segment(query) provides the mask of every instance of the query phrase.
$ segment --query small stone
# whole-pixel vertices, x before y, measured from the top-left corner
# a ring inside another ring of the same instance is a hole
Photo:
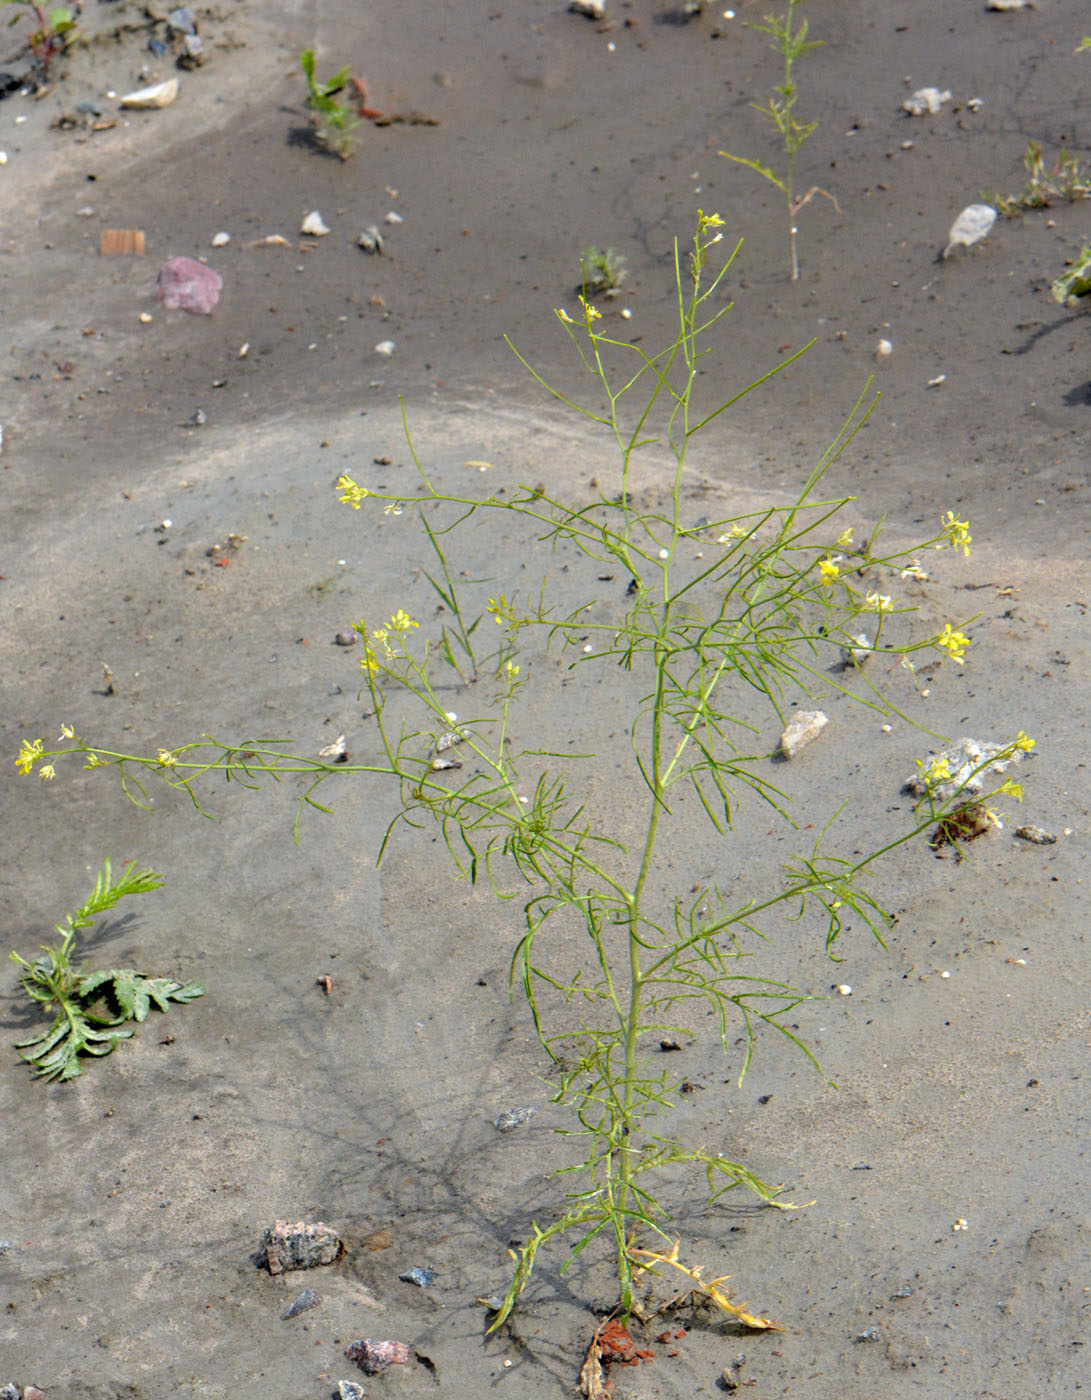
[[[780,743],[781,751],[786,759],[792,759],[804,748],[816,739],[829,722],[828,716],[820,711],[798,711],[782,733]]]
[[[879,1329],[875,1328],[868,1328],[853,1338],[854,1343],[859,1344],[876,1343],[881,1340],[881,1335]]]
[[[138,110],[146,110],[164,108],[172,104],[178,96],[179,86],[178,79],[172,78],[163,82],[139,89],[125,95],[121,99],[122,108]]]
[[[941,111],[943,104],[951,99],[952,95],[949,90],[941,90],[935,87],[926,87],[916,91],[902,103],[903,110],[913,116],[935,115]]]
[[[1022,760],[1022,751],[1016,748],[1006,759],[995,758],[1003,750],[1001,745],[963,737],[955,745],[941,751],[935,758],[946,763],[951,776],[929,786],[919,770],[907,778],[903,785],[904,790],[917,797],[925,797],[929,791],[943,803],[962,788],[968,796],[980,793],[991,773],[999,774]]]
[[[375,1376],[392,1364],[408,1364],[410,1353],[408,1345],[400,1341],[363,1339],[355,1341],[345,1348],[344,1354],[346,1358],[356,1363],[367,1375]]]
[[[1013,11],[1036,8],[1035,0],[987,0],[985,7],[987,11]]]
[[[334,640],[336,645],[347,648],[355,645],[358,640],[358,633],[351,631],[340,631],[336,633]]]
[[[875,353],[877,359],[887,358],[892,355],[894,346],[891,341],[882,337],[878,342]]]
[[[396,211],[391,210],[387,213],[384,219],[385,224],[393,226],[404,223],[403,217]]]
[[[841,996],[851,996],[853,993],[853,989],[851,985],[847,984],[839,984],[836,989]]]
[[[168,310],[182,309],[193,314],[211,314],[218,304],[224,281],[214,270],[188,257],[174,257],[162,265],[157,277],[155,290],[157,296]]]
[[[312,210],[303,220],[301,226],[301,233],[308,236],[319,237],[327,235],[330,231],[318,210]]]
[[[139,321],[143,324],[152,324],[153,318],[150,313],[142,312],[139,316]]]
[[[1057,837],[1053,834],[1036,825],[1023,825],[1016,828],[1014,835],[1021,839],[1034,844],[1049,845],[1056,843]]]
[[[374,347],[374,353],[389,358],[395,353],[396,345],[393,340],[387,340],[379,343]]]
[[[270,1274],[278,1274],[285,1270],[302,1269],[332,1264],[339,1258],[344,1248],[341,1239],[331,1227],[321,1222],[290,1222],[278,1219],[264,1234],[261,1242],[265,1262]]]
[[[594,20],[603,20],[606,10],[605,0],[571,0],[568,11],[583,15]]]
[[[212,247],[220,247],[225,246],[231,242],[231,234],[225,231],[220,231],[213,235],[211,241]]]
[[[281,1320],[288,1320],[318,1305],[322,1298],[314,1288],[305,1288],[292,1302],[289,1306],[281,1315]]]
[[[974,203],[963,209],[949,230],[948,242],[942,253],[943,260],[948,258],[957,247],[969,247],[986,237],[997,221],[997,211],[993,207],[983,203]]]
[[[341,1379],[338,1383],[339,1400],[364,1400],[366,1392],[363,1386],[355,1381]]]
[[[495,1121],[494,1125],[497,1131],[504,1133],[508,1132],[525,1123],[534,1115],[536,1109],[532,1106],[526,1106],[505,1111]]]
[[[841,648],[840,653],[842,668],[859,668],[863,666],[870,656],[871,642],[867,635],[862,632],[858,634],[850,634],[850,640],[854,645]]]
[[[380,255],[384,254],[384,238],[376,226],[369,226],[358,237],[358,245],[366,252]]]
[[[173,30],[184,35],[195,35],[197,31],[195,20],[187,7],[178,7],[167,14],[167,24]]]
[[[437,1271],[430,1267],[424,1267],[412,1266],[399,1275],[399,1280],[411,1283],[421,1288],[430,1288],[437,1278]]]

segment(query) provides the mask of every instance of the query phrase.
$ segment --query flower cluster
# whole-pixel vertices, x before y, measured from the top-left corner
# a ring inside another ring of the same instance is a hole
[[[343,475],[338,478],[337,488],[340,493],[339,500],[343,503],[351,505],[353,509],[359,509],[362,503],[370,494],[368,490],[358,485],[349,476]]]
[[[402,609],[397,609],[385,625],[369,633],[363,620],[356,624],[355,629],[365,640],[365,650],[359,664],[366,675],[373,676],[381,669],[381,661],[371,643],[376,643],[381,647],[385,660],[392,661],[404,654],[397,649],[397,643],[403,643],[411,631],[419,628],[419,623],[413,619]]]
[[[501,594],[497,599],[490,598],[487,605],[486,610],[494,619],[498,627],[512,624],[515,620],[513,611],[505,595]]]
[[[969,556],[972,537],[970,533],[968,522],[958,519],[952,511],[948,511],[943,519],[942,525],[943,543],[951,548],[961,548],[965,556]],[[943,547],[942,543],[936,547]]]
[[[820,580],[821,584],[826,587],[832,587],[840,576],[840,569],[838,565],[842,556],[838,555],[832,558],[828,556],[819,562]]]
[[[953,629],[950,623],[946,623],[943,632],[935,639],[933,644],[947,654],[950,659],[960,665],[963,663],[963,657],[970,644],[970,638],[959,631]]]
[[[578,296],[586,328],[590,330],[594,321],[601,319],[601,313],[582,294]],[[578,323],[564,308],[555,309],[555,314],[561,322],[570,325]]]

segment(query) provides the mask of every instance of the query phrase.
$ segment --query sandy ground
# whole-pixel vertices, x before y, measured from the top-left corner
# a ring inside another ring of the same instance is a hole
[[[1082,1390],[1090,1248],[1086,1168],[1077,1126],[1088,1055],[1081,855],[1086,836],[1089,322],[1054,305],[1047,286],[1089,233],[1087,204],[1002,221],[979,249],[938,263],[951,221],[986,188],[1018,189],[1025,142],[1091,146],[1090,59],[1071,56],[1087,18],[1078,0],[996,15],[976,0],[808,0],[813,33],[827,42],[800,71],[802,113],[819,118],[800,176],[831,191],[801,213],[801,283],[787,281],[781,213],[759,182],[715,153],[774,154],[750,104],[779,76],[759,37],[716,10],[689,24],[651,0],[616,7],[605,33],[552,0],[440,7],[418,0],[195,7],[211,53],[168,110],[123,115],[106,96],[167,75],[137,4],[91,0],[82,19],[92,44],[66,58],[49,93],[0,100],[2,320],[2,749],[70,723],[92,741],[147,752],[197,735],[290,737],[307,753],[343,732],[360,762],[375,748],[353,654],[332,644],[338,629],[398,606],[431,617],[425,548],[408,520],[339,508],[330,486],[342,470],[392,490],[412,478],[398,395],[431,475],[448,488],[526,482],[588,500],[611,479],[608,446],[559,414],[510,354],[505,335],[568,389],[579,383],[550,310],[571,300],[582,246],[615,243],[630,262],[612,324],[654,345],[670,324],[672,239],[687,237],[697,207],[720,210],[744,245],[729,279],[735,305],[707,369],[709,399],[733,392],[813,338],[812,351],[726,417],[695,455],[686,487],[696,516],[783,498],[815,461],[873,371],[882,402],[829,481],[899,540],[928,533],[946,508],[972,519],[974,556],[935,555],[930,583],[905,586],[925,628],[976,614],[966,667],[937,670],[922,698],[900,671],[879,677],[912,719],[939,735],[1036,735],[1022,816],[1059,835],[1044,848],[992,833],[959,866],[917,846],[883,870],[882,895],[898,917],[885,952],[858,929],[828,963],[815,930],[785,923],[761,968],[818,994],[853,986],[798,1013],[836,1091],[777,1038],[764,1037],[744,1086],[702,1020],[677,1057],[694,1089],[675,1110],[679,1128],[815,1204],[789,1218],[733,1198],[712,1211],[688,1177],[665,1184],[676,1227],[698,1259],[786,1330],[757,1336],[701,1320],[651,1365],[615,1374],[616,1394],[654,1400],[721,1393],[720,1370],[743,1351],[746,1394],[799,1400],[1071,1396]],[[477,1297],[502,1289],[507,1247],[557,1210],[571,1147],[526,1010],[506,994],[519,910],[452,881],[432,831],[404,834],[376,870],[392,794],[347,776],[292,843],[295,792],[209,788],[210,823],[162,788],[146,812],[71,763],[45,788],[5,764],[3,917],[9,946],[31,955],[107,855],[160,868],[168,885],[90,931],[86,956],[202,980],[209,990],[64,1087],[37,1084],[9,1046],[35,1023],[11,973],[1,997],[0,1379],[65,1397],[325,1397],[352,1376],[374,1395],[572,1395],[582,1350],[611,1294],[608,1259],[546,1260],[511,1328],[486,1341]],[[897,829],[909,813],[899,785],[931,739],[829,692],[830,729],[797,766],[775,768],[803,828],[846,803],[833,834],[852,850]],[[577,774],[594,808],[624,839],[632,795],[615,677],[575,678],[545,653],[530,655],[521,740],[600,753]],[[760,808],[725,842],[686,822],[656,874],[663,894],[705,880],[739,892],[770,879],[801,838]],[[321,72],[352,62],[378,108],[429,113],[440,126],[364,127],[359,152],[344,165],[309,146],[297,53],[313,44]],[[275,1280],[254,1265],[261,1233],[277,1216],[330,1220],[350,1244],[336,1268]],[[462,541],[471,598],[520,588],[533,570],[528,538],[509,528]],[[207,257],[226,283],[214,318],[166,312],[151,294],[158,263],[172,254]],[[623,607],[624,584],[573,555],[540,556],[557,596]],[[351,1339],[404,1338],[419,1358],[369,1381],[341,1356]],[[146,258],[99,258],[101,228],[144,229]],[[934,119],[899,113],[909,90],[934,83],[954,96]],[[83,100],[118,120],[108,131],[50,127]],[[373,222],[386,232],[388,257],[368,258],[354,241]],[[497,1114],[527,1104],[537,1112],[517,1133],[496,1133]],[[322,1304],[290,1322],[280,1314],[306,1283]],[[247,538],[225,569],[206,554],[232,531]],[[313,208],[333,231],[310,247],[296,232]],[[424,1263],[439,1271],[427,1293],[397,1278]],[[558,962],[584,956],[575,932],[559,937]],[[472,712],[474,694],[454,686],[451,709]],[[21,72],[13,30],[0,67]],[[752,711],[770,748],[776,721]]]

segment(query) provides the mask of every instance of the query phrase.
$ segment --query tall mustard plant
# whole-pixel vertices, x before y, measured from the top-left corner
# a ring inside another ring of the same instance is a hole
[[[491,1326],[508,1317],[545,1246],[567,1241],[567,1266],[597,1239],[610,1243],[622,1310],[632,1310],[634,1274],[656,1263],[698,1277],[666,1243],[670,1214],[655,1185],[662,1168],[687,1165],[704,1175],[712,1199],[738,1186],[785,1210],[779,1188],[753,1174],[727,1140],[706,1145],[680,1141],[670,1130],[671,1109],[684,1082],[652,1055],[661,1037],[684,1026],[694,1004],[710,1010],[725,1051],[742,1029],[745,1073],[760,1029],[771,1028],[812,1057],[788,1017],[807,995],[754,969],[749,958],[785,916],[814,923],[831,951],[852,912],[881,940],[889,920],[866,880],[879,859],[958,810],[966,780],[944,792],[932,785],[907,832],[867,855],[838,856],[823,837],[771,884],[736,897],[686,882],[684,894],[661,890],[666,843],[702,819],[727,840],[746,795],[782,808],[787,800],[770,781],[769,751],[740,720],[754,695],[781,721],[791,699],[833,686],[888,714],[897,713],[858,668],[830,677],[841,647],[903,657],[927,649],[961,665],[972,641],[959,620],[916,640],[908,632],[910,608],[878,589],[884,577],[923,575],[912,556],[879,551],[877,529],[861,544],[836,518],[848,500],[821,496],[819,483],[874,407],[866,389],[837,438],[810,472],[795,501],[691,526],[684,523],[686,468],[694,440],[731,405],[778,372],[763,374],[726,402],[702,406],[698,392],[710,331],[730,308],[720,289],[737,249],[714,271],[723,220],[700,212],[689,256],[675,249],[677,331],[658,354],[616,338],[588,300],[556,312],[593,386],[588,401],[570,400],[527,364],[541,386],[617,446],[617,476],[593,503],[574,505],[540,487],[483,495],[442,490],[418,461],[415,487],[397,498],[346,475],[338,481],[339,500],[355,510],[382,508],[419,523],[425,547],[442,561],[433,585],[457,620],[452,632],[432,629],[395,600],[386,617],[359,621],[361,681],[375,715],[375,753],[366,764],[314,760],[263,739],[224,744],[208,736],[148,755],[109,751],[63,729],[61,749],[26,739],[17,764],[48,782],[67,755],[119,775],[132,800],[143,801],[143,781],[153,774],[202,805],[201,780],[213,773],[254,786],[294,776],[301,784],[296,820],[326,785],[367,774],[395,781],[400,801],[382,850],[400,825],[437,824],[457,873],[523,903],[523,928],[511,955],[512,986],[525,1000],[555,1068],[554,1101],[568,1109],[567,1137],[583,1145],[563,1171],[567,1187],[551,1221],[533,1222]],[[638,826],[629,845],[574,761],[525,736],[539,644],[545,642],[575,667],[603,667],[614,706],[629,717],[630,775],[610,796]],[[497,515],[519,521],[547,553],[562,544],[630,579],[623,613],[606,617],[596,602],[551,599],[546,563],[527,593],[495,591],[479,608],[454,606],[456,575],[444,555],[460,524]],[[639,504],[632,477],[637,457],[654,441],[669,451],[662,509]],[[970,548],[969,524],[950,511],[917,548]],[[457,719],[447,710],[452,668],[473,686],[474,718]],[[582,929],[586,954],[574,967],[556,967],[559,932]],[[774,1325],[734,1303],[718,1281],[708,1296],[752,1327]]]

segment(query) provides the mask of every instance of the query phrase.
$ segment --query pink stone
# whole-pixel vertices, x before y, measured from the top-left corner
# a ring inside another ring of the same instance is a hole
[[[344,1354],[347,1359],[356,1363],[367,1375],[375,1376],[391,1364],[408,1364],[411,1349],[401,1341],[364,1339],[353,1342],[345,1349]]]
[[[156,294],[168,310],[181,309],[194,314],[211,314],[217,306],[223,285],[223,278],[207,266],[187,257],[179,256],[168,260],[159,271],[156,284]]]

